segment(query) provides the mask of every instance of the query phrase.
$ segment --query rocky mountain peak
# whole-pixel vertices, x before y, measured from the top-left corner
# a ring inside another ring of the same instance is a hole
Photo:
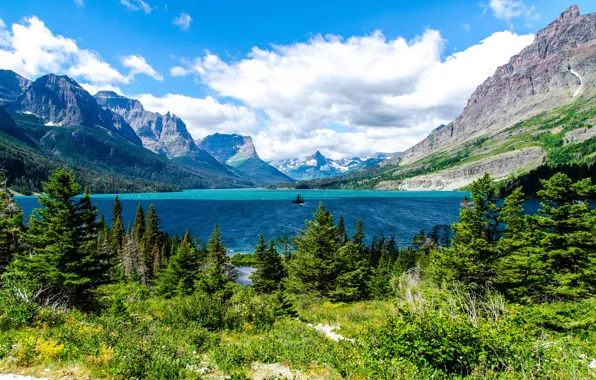
[[[252,140],[251,136],[243,136],[236,134],[224,134],[216,133],[202,139],[199,143],[201,147],[211,153],[215,157],[222,162],[226,162],[242,160],[249,158],[259,158]]]
[[[408,164],[416,161],[431,153],[439,151],[451,151],[454,147],[481,136],[491,136],[519,122],[556,107],[568,104],[579,98],[587,98],[596,91],[596,13],[581,15],[577,6],[572,6],[564,12],[552,23],[537,33],[534,42],[512,57],[508,63],[498,68],[495,73],[474,91],[461,115],[454,121],[446,126],[436,129],[424,140],[406,151],[399,159],[401,164]]]
[[[0,70],[0,105],[10,103],[15,101],[26,89],[30,87],[32,82],[28,79],[22,76],[11,70]]]

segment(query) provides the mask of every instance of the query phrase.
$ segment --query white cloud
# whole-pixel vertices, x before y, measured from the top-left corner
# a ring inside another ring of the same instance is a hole
[[[99,91],[112,91],[117,93],[118,94],[123,95],[123,93],[119,87],[110,85],[109,84],[95,85],[87,83],[80,83],[81,86],[88,92],[93,95],[94,95]]]
[[[82,7],[84,7],[85,3],[84,5],[84,0],[74,0],[74,2],[77,6]]]
[[[75,40],[52,33],[41,20],[34,16],[26,18],[19,24],[13,24],[11,30],[7,29],[5,24],[0,20],[0,68],[13,70],[26,77],[33,79],[46,73],[66,74],[95,87],[106,87],[127,84],[138,74],[147,74],[159,80],[163,79],[142,57],[133,55],[123,58],[123,66],[131,70],[125,75],[108,63],[102,60],[97,52],[79,48]]]
[[[540,18],[534,6],[529,6],[522,0],[490,0],[488,6],[493,13],[494,16],[505,21],[510,22],[513,18],[524,17],[529,22]]]
[[[156,97],[150,94],[142,94],[135,96],[144,106],[148,110],[164,114],[170,112],[182,118],[187,125],[189,131],[196,139],[201,138],[216,132],[227,133],[235,133],[255,135],[257,133],[259,124],[257,114],[252,110],[244,106],[239,106],[231,104],[223,104],[219,102],[214,98],[210,96],[203,98],[195,98],[182,95],[172,94],[168,94],[163,97]]]
[[[462,24],[462,28],[463,28],[465,32],[469,32],[471,30],[471,26],[468,24]]]
[[[146,61],[144,57],[137,55],[130,55],[122,58],[121,59],[123,66],[131,69],[130,74],[128,75],[144,74],[148,75],[159,81],[163,81],[163,77],[150,65]]]
[[[151,13],[152,9],[154,8],[145,2],[146,1],[140,0],[121,0],[121,4],[125,6],[127,8],[132,11],[142,11],[147,14]]]
[[[182,30],[187,31],[189,30],[192,20],[191,16],[185,13],[180,13],[179,17],[174,18],[173,23],[181,28]]]
[[[194,74],[219,95],[236,99],[266,115],[265,126],[254,138],[263,158],[286,158],[297,155],[304,156],[320,148],[335,157],[368,154],[378,151],[402,151],[424,138],[430,130],[453,119],[461,112],[474,89],[510,58],[533,40],[533,35],[520,36],[510,32],[498,32],[469,48],[441,60],[445,42],[438,31],[428,30],[422,35],[409,42],[402,38],[388,39],[380,32],[347,39],[336,36],[315,36],[307,42],[271,47],[268,51],[255,47],[245,59],[229,63],[208,52],[185,67],[178,66],[171,69],[172,76]]]

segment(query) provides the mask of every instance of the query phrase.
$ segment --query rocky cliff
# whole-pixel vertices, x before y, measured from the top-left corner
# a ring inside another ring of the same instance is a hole
[[[61,76],[51,74],[40,77],[36,80],[13,102],[6,105],[8,112],[31,113],[43,119],[47,126],[62,126],[79,125],[103,128],[122,137],[136,145],[141,146],[141,141],[130,126],[123,120],[114,116],[111,112],[100,107],[94,97],[92,96],[75,81],[67,76]]]
[[[434,131],[424,140],[406,151],[399,159],[401,165],[412,163],[434,152],[451,150],[465,142],[483,135],[492,135],[521,121],[557,106],[568,104],[580,97],[587,97],[593,94],[596,81],[596,14],[581,15],[577,6],[573,6],[560,15],[558,19],[536,34],[535,41],[515,56],[505,65],[497,69],[494,75],[481,84],[471,96],[462,114],[450,124]]]
[[[201,147],[209,152],[221,162],[234,168],[245,176],[259,183],[269,185],[287,182],[293,182],[292,179],[264,161],[258,156],[253,142],[251,136],[242,136],[235,134],[221,134],[218,133],[208,136],[197,142]]]
[[[21,94],[31,85],[31,81],[14,72],[10,70],[0,70],[0,105],[4,105],[16,101]]]
[[[220,173],[230,176],[235,175],[207,152],[196,145],[185,124],[180,118],[167,112],[165,115],[145,110],[141,102],[117,94],[111,91],[101,91],[96,94],[95,98],[100,106],[119,116],[132,127],[142,142],[143,147],[170,159],[177,160],[187,166]]]

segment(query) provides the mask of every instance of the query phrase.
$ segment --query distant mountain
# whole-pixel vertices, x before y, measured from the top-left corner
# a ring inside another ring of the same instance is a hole
[[[258,183],[268,185],[276,184],[286,182],[294,182],[291,178],[282,173],[261,159],[258,155],[251,137],[234,134],[221,134],[218,133],[208,136],[197,142],[201,147],[210,153],[221,162],[232,167],[246,177]]]
[[[29,88],[32,82],[18,74],[10,70],[0,70],[0,105],[4,105],[16,101],[19,96],[28,88]]]
[[[398,156],[400,153],[377,153],[370,157],[362,158],[357,157],[334,160],[326,157],[318,151],[314,155],[301,159],[297,158],[293,159],[269,161],[271,165],[292,178],[300,181],[313,179],[334,177],[350,173],[363,168],[379,164],[389,158]]]
[[[143,147],[163,156],[195,169],[205,170],[227,176],[235,177],[232,171],[195,143],[184,122],[175,115],[168,113],[162,114],[145,110],[140,101],[122,96],[110,91],[101,91],[96,94],[95,98],[100,106],[122,117],[133,129],[142,141]]]
[[[94,97],[92,96],[74,80],[68,77],[50,74],[41,77],[34,81],[14,102],[6,104],[7,111],[18,113],[29,113],[38,116],[49,126],[61,126],[80,125],[97,128],[103,128],[110,132],[118,135],[138,146],[142,146],[141,141],[132,128],[120,117],[100,107]]]

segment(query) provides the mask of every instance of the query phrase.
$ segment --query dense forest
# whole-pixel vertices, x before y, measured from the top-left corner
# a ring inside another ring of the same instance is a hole
[[[438,226],[427,232],[421,231],[408,246],[400,247],[392,236],[367,239],[365,226],[359,221],[352,236],[348,236],[343,218],[335,219],[322,204],[295,238],[266,241],[261,235],[252,254],[235,259],[256,266],[250,287],[236,284],[237,270],[227,255],[217,224],[206,244],[189,234],[170,236],[162,231],[157,209],[138,207],[134,223],[125,227],[122,221],[122,205],[116,196],[109,226],[93,204],[89,191],[80,189],[72,172],[57,169],[44,185],[39,207],[28,221],[6,187],[6,178],[0,191],[0,372],[22,371],[54,378],[73,377],[159,379],[230,376],[235,379],[289,377],[299,374],[309,378],[583,378],[596,377],[596,213],[587,200],[596,198],[596,187],[589,178],[575,181],[562,172],[551,175],[536,193],[542,205],[537,214],[525,215],[523,188],[516,188],[503,200],[498,198],[498,188],[488,175],[473,183],[461,205],[459,221],[452,226]]]

